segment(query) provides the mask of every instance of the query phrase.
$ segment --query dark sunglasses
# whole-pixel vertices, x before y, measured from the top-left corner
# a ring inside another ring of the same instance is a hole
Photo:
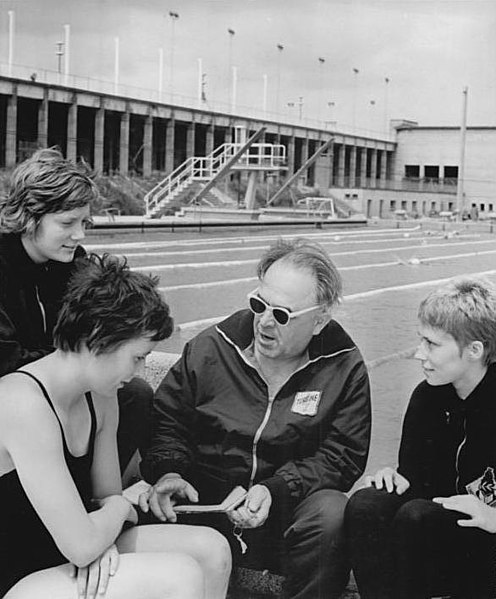
[[[270,305],[256,294],[256,292],[252,292],[248,294],[249,308],[255,314],[260,315],[264,313],[267,309],[271,311],[274,319],[279,325],[284,326],[288,325],[291,319],[295,318],[303,314],[307,313],[320,307],[321,306],[317,305],[297,311],[291,311],[283,307],[274,307]]]

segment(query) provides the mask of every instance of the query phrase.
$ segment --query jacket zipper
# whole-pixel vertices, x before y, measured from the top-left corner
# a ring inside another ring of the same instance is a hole
[[[46,315],[45,309],[39,295],[39,291],[38,286],[35,287],[36,291],[36,296],[40,309],[42,317],[43,325],[43,330],[45,334],[47,332],[47,328]]]
[[[268,405],[263,419],[261,424],[255,433],[252,448],[252,468],[249,483],[249,489],[252,486],[256,475],[258,463],[257,452],[257,445],[270,417],[275,396],[268,398]],[[333,357],[345,352],[350,352],[356,349],[354,345],[353,347],[344,349],[337,351],[332,354],[320,355],[313,359],[309,359],[294,372],[291,375],[280,388],[280,389],[298,372],[304,369],[310,364],[319,361],[320,359]],[[233,347],[244,362],[260,376],[257,370],[249,360],[245,356],[239,346],[235,343],[217,326],[216,329],[219,334]]]
[[[251,488],[253,484],[255,477],[257,469],[258,462],[257,453],[257,445],[270,417],[271,412],[275,396],[268,398],[268,405],[263,419],[261,424],[255,433],[252,448],[252,469],[249,484],[249,488]]]
[[[466,417],[464,417],[463,422],[463,429],[464,433],[463,438],[457,450],[456,455],[455,465],[456,475],[455,489],[459,494],[461,492],[459,488],[460,475],[459,470],[459,458],[461,450],[466,441]]]

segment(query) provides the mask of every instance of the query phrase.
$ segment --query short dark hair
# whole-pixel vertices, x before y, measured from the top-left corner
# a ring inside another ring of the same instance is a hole
[[[420,304],[418,312],[419,321],[424,325],[441,330],[453,337],[458,345],[460,352],[470,343],[474,341],[480,341],[484,347],[484,361],[488,364],[496,361],[496,287],[487,279],[480,277],[463,275],[452,279],[447,283],[431,292]]]
[[[83,161],[77,164],[64,158],[60,151],[55,148],[37,150],[32,156],[16,167],[11,176],[6,197],[0,198],[0,231],[6,233],[29,234],[34,233],[41,219],[45,214],[71,210],[91,204],[97,199],[99,194],[90,169]]]
[[[342,279],[334,263],[321,245],[303,238],[298,238],[291,240],[280,239],[265,252],[258,264],[257,269],[258,278],[262,280],[268,269],[276,262],[280,260],[290,263],[297,267],[310,271],[315,278],[316,284],[316,299],[318,303],[331,307],[339,303],[342,293]]]
[[[80,261],[77,269],[69,283],[53,334],[55,347],[64,351],[78,352],[84,346],[96,354],[106,353],[116,350],[122,343],[140,337],[149,336],[152,341],[158,341],[169,337],[173,330],[173,322],[168,305],[161,296],[157,288],[158,279],[130,270],[125,259],[107,255],[90,254],[87,258]]]

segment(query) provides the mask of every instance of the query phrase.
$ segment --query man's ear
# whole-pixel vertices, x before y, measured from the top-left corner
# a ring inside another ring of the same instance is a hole
[[[322,307],[317,313],[315,318],[313,335],[318,335],[329,322],[332,318],[331,309],[327,307]]]

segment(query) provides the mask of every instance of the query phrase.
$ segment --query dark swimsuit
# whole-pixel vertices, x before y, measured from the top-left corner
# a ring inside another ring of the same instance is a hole
[[[18,581],[33,572],[68,562],[61,553],[55,544],[50,534],[38,516],[27,497],[19,480],[16,469],[0,477],[0,598]],[[91,475],[96,429],[96,416],[91,395],[87,392],[86,397],[91,419],[91,426],[87,454],[75,458],[68,450],[63,429],[52,402],[43,384],[29,372],[18,370],[17,372],[28,376],[35,380],[58,420],[61,431],[65,462],[86,508],[89,512],[92,495]]]

